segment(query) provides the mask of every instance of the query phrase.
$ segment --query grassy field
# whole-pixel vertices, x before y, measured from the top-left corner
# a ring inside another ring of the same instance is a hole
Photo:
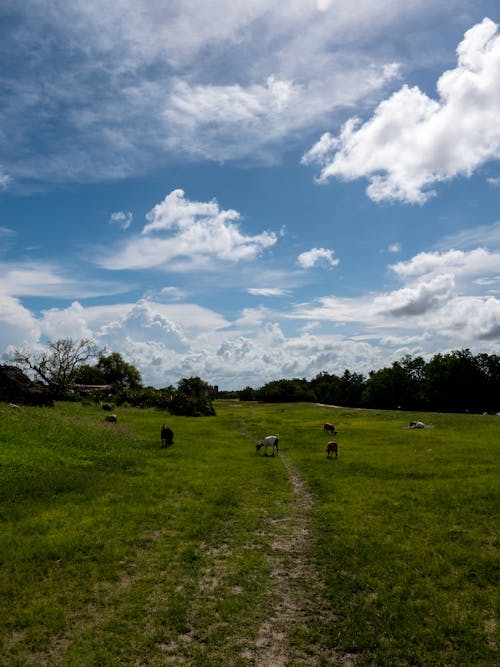
[[[24,408],[17,412],[0,403],[0,665],[190,665],[207,667],[305,665],[455,666],[466,667],[498,665],[498,528],[500,477],[498,465],[500,418],[487,416],[428,414],[338,409],[306,404],[271,405],[218,401],[216,418],[173,417],[154,410],[117,409],[119,424],[104,423],[102,410],[61,402],[53,409]],[[333,421],[338,429],[339,459],[326,459],[323,421]],[[256,456],[255,441],[279,432],[281,457]],[[174,446],[161,450],[159,434],[163,421],[175,431]],[[405,429],[411,419],[421,419],[428,427],[419,431]]]

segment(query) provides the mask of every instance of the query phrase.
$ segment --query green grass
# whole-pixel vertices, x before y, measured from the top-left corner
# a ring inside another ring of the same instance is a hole
[[[315,521],[320,539],[319,558],[324,564],[324,575],[339,619],[334,640],[343,651],[361,655],[363,662],[373,665],[497,665],[498,577],[497,533],[499,510],[498,437],[500,424],[496,418],[456,415],[419,415],[421,420],[436,427],[410,432],[402,427],[415,416],[402,413],[338,410],[333,418],[338,429],[339,461],[319,462],[311,456],[312,441],[290,453],[314,491],[316,498]]]
[[[279,432],[282,453],[298,472],[315,503],[307,510],[311,532],[307,554],[315,580],[302,582],[305,598],[289,629],[289,665],[349,664],[390,666],[419,665],[492,666],[498,664],[498,543],[499,490],[498,447],[500,420],[489,416],[421,414],[334,409],[302,404],[271,405],[219,401],[215,418],[174,417],[154,410],[118,409],[119,424],[104,424],[102,410],[62,402],[53,409],[24,408],[19,413],[0,403],[0,664],[5,665],[245,665],[258,664],[256,646],[262,621],[274,607],[277,593],[273,586],[273,536],[292,511],[293,489],[282,460],[255,456],[255,442],[266,434]],[[338,429],[339,459],[327,460],[322,421],[333,421]],[[160,449],[159,432],[163,421],[175,431],[174,446]],[[413,432],[404,428],[414,418],[436,426]]]

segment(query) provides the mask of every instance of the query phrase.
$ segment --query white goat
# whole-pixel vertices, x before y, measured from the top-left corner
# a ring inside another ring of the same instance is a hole
[[[257,454],[261,448],[264,448],[264,455],[267,456],[267,451],[270,446],[272,452],[272,456],[279,455],[279,449],[278,445],[279,439],[279,435],[273,435],[265,437],[262,441],[257,443],[256,448]]]

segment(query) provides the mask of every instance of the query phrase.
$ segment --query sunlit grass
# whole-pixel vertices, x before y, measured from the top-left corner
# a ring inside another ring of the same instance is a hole
[[[270,585],[270,522],[280,522],[288,513],[293,490],[281,460],[255,456],[255,442],[268,433],[280,433],[280,449],[301,475],[313,497],[310,556],[326,597],[318,607],[312,599],[309,611],[290,628],[291,641],[307,653],[308,647],[322,645],[321,655],[311,656],[310,665],[329,664],[326,657],[345,656],[359,665],[497,665],[498,573],[498,418],[461,415],[427,415],[323,408],[311,405],[267,405],[227,401],[216,404],[216,418],[177,418],[154,410],[119,409],[119,424],[105,424],[100,409],[60,403],[53,409],[25,408],[19,413],[0,403],[0,653],[2,665],[112,665],[133,664],[246,665],[263,617],[273,608],[273,591]],[[338,428],[339,459],[327,460],[322,421],[333,421]],[[159,432],[164,421],[175,431],[174,446],[161,450]],[[415,417],[436,427],[412,432],[404,428]],[[317,582],[306,582],[305,587],[314,599]]]
[[[498,438],[500,424],[497,418],[459,415],[426,414],[417,416],[431,427],[416,432],[403,428],[416,416],[402,413],[330,410],[328,414],[338,429],[339,461],[323,461],[317,456],[311,456],[312,443],[307,442],[289,452],[315,491],[316,499],[315,521],[320,538],[318,554],[338,618],[332,644],[372,665],[493,665],[498,658],[496,638],[498,563],[497,536],[499,509]]]

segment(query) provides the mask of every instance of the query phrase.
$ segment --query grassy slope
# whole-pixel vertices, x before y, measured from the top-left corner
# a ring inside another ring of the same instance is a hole
[[[273,606],[269,584],[269,525],[286,517],[293,491],[286,471],[280,461],[254,456],[254,442],[265,434],[278,432],[285,457],[298,469],[316,502],[310,514],[314,531],[311,555],[326,591],[331,614],[322,619],[314,609],[290,631],[293,641],[306,647],[320,641],[329,654],[370,665],[494,665],[498,656],[496,642],[498,560],[495,545],[498,511],[498,418],[460,415],[421,415],[423,422],[435,422],[436,428],[410,432],[403,428],[416,414],[332,409],[309,405],[267,405],[220,402],[216,418],[197,419],[166,417],[155,411],[119,410],[119,425],[102,423],[102,411],[61,403],[54,410],[29,408],[17,413],[0,404],[0,604],[5,611],[0,629],[2,665],[48,664],[55,665],[135,664],[248,665],[262,615]],[[334,421],[338,428],[339,459],[326,460],[322,421]],[[175,430],[174,447],[159,449],[159,430],[164,420]]]

